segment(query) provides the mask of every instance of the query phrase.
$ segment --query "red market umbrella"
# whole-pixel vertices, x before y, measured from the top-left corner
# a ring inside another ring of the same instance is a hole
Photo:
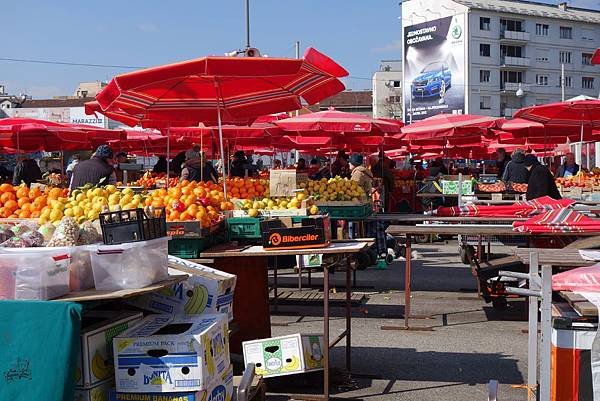
[[[15,151],[25,150],[29,151],[40,150],[52,151],[65,150],[76,150],[87,147],[87,135],[79,129],[70,127],[64,124],[48,121],[26,118],[8,118],[4,119],[0,119],[0,146],[17,150]]]
[[[575,203],[570,199],[555,200],[547,196],[528,201],[521,201],[508,205],[478,205],[470,204],[457,207],[441,207],[436,210],[436,215],[449,217],[456,216],[481,217],[527,217],[532,216],[549,211],[564,209],[569,207]]]
[[[591,63],[595,65],[600,64],[600,48],[596,49],[592,57],[591,62]]]
[[[488,133],[488,129],[493,127],[497,118],[487,116],[483,116],[464,114],[440,114],[421,120],[405,126],[401,129],[402,133],[406,134],[406,139],[410,140],[434,138],[440,138],[450,136],[464,136],[485,135]]]
[[[338,78],[347,76],[348,72],[328,57],[314,49],[308,48],[303,59],[292,59],[261,57],[208,57],[131,72],[117,76],[95,97],[102,112],[125,113],[129,118],[121,120],[118,114],[110,117],[130,125],[134,122],[151,127],[178,126],[196,126],[200,123],[218,126],[222,164],[225,165],[223,151],[222,124],[248,125],[261,115],[299,109],[302,107],[301,98],[309,104],[314,104],[343,90],[344,86]]]
[[[539,233],[568,232],[578,233],[579,232],[600,232],[600,219],[593,219],[571,209],[564,208],[550,211],[533,217],[523,222],[513,222],[513,229],[518,232]]]
[[[368,135],[372,136],[390,134],[398,134],[403,124],[399,121],[377,119],[353,113],[342,112],[331,108],[329,110],[306,114],[272,122],[287,132],[294,132],[300,135],[321,136],[329,136],[337,134],[343,134],[344,136],[359,135],[361,136]]]

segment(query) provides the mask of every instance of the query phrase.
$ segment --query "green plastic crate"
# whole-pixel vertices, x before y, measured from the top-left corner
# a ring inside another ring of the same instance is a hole
[[[261,220],[259,218],[251,217],[236,217],[232,218],[227,218],[227,228],[229,240],[236,240],[259,239],[261,238],[260,223]]]
[[[195,259],[200,257],[200,253],[209,248],[214,244],[210,237],[204,238],[176,238],[169,240],[168,247],[168,254],[184,259]]]
[[[368,217],[372,214],[372,204],[363,204],[365,205],[349,206],[328,206],[324,205],[319,207],[319,211],[322,213],[328,213],[331,219],[341,220],[345,220],[360,219]]]

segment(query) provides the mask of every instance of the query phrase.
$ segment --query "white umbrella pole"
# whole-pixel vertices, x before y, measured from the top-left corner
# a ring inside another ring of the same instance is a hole
[[[203,135],[201,131],[200,136],[200,155],[203,155]],[[201,164],[200,168],[201,172],[201,182],[203,179],[203,173],[204,161],[202,157],[201,158]]]
[[[168,190],[169,186],[170,168],[170,130],[171,129],[167,128],[167,164],[166,183],[166,187]]]
[[[580,147],[579,152],[580,166],[583,166],[583,151],[584,133],[584,127],[582,122],[581,126],[580,135]]]
[[[221,118],[221,113],[220,104],[217,98],[217,112],[218,126],[220,146],[221,159],[223,175],[223,185],[224,195],[225,201],[228,201],[226,184],[225,173],[225,160],[224,153],[223,138]]]

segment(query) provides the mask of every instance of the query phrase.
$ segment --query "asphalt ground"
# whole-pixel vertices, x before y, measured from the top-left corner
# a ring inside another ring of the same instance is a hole
[[[428,330],[395,331],[381,330],[381,326],[403,326],[404,296],[404,261],[397,261],[384,270],[373,268],[358,272],[356,292],[367,294],[369,300],[353,309],[352,332],[352,379],[350,383],[338,374],[333,374],[331,388],[336,398],[360,400],[443,400],[448,401],[487,400],[487,384],[491,378],[500,381],[499,398],[505,400],[526,400],[526,390],[520,387],[526,378],[527,346],[527,320],[526,305],[523,300],[511,301],[507,311],[496,311],[477,296],[475,279],[471,274],[469,267],[460,263],[456,243],[417,246],[418,258],[413,261],[412,278],[412,314],[427,318],[411,320],[411,326],[424,328]],[[323,323],[322,306],[281,305],[277,314],[272,314],[273,336],[297,333],[322,333]],[[309,373],[269,380],[268,400],[287,400],[290,393],[318,393],[322,387],[322,373]],[[331,339],[345,329],[344,308],[332,307]],[[331,363],[333,368],[343,369],[345,365],[344,341],[332,350]],[[297,275],[289,270],[279,276],[280,286],[293,287],[297,285]],[[332,281],[339,291],[343,291],[344,273],[337,273],[332,276]],[[322,283],[322,275],[314,274],[312,284],[316,287]]]

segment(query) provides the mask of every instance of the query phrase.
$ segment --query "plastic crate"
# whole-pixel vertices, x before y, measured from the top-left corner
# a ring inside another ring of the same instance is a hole
[[[131,242],[145,241],[167,236],[166,223],[166,216],[164,208],[156,208],[153,216],[149,216],[140,208],[114,212],[101,213],[99,216],[104,244],[109,245],[114,245]]]
[[[200,257],[200,253],[212,246],[213,244],[210,238],[206,237],[207,238],[175,238],[170,240],[168,246],[168,254],[184,259],[195,259]]]
[[[229,240],[240,240],[255,239],[259,240],[262,238],[261,234],[260,223],[261,219],[253,217],[234,217],[226,220],[227,222],[227,231]]]
[[[366,218],[372,214],[372,205],[368,203],[367,204],[354,206],[336,206],[320,205],[319,208],[320,212],[329,214],[331,219],[342,220],[349,220]]]

